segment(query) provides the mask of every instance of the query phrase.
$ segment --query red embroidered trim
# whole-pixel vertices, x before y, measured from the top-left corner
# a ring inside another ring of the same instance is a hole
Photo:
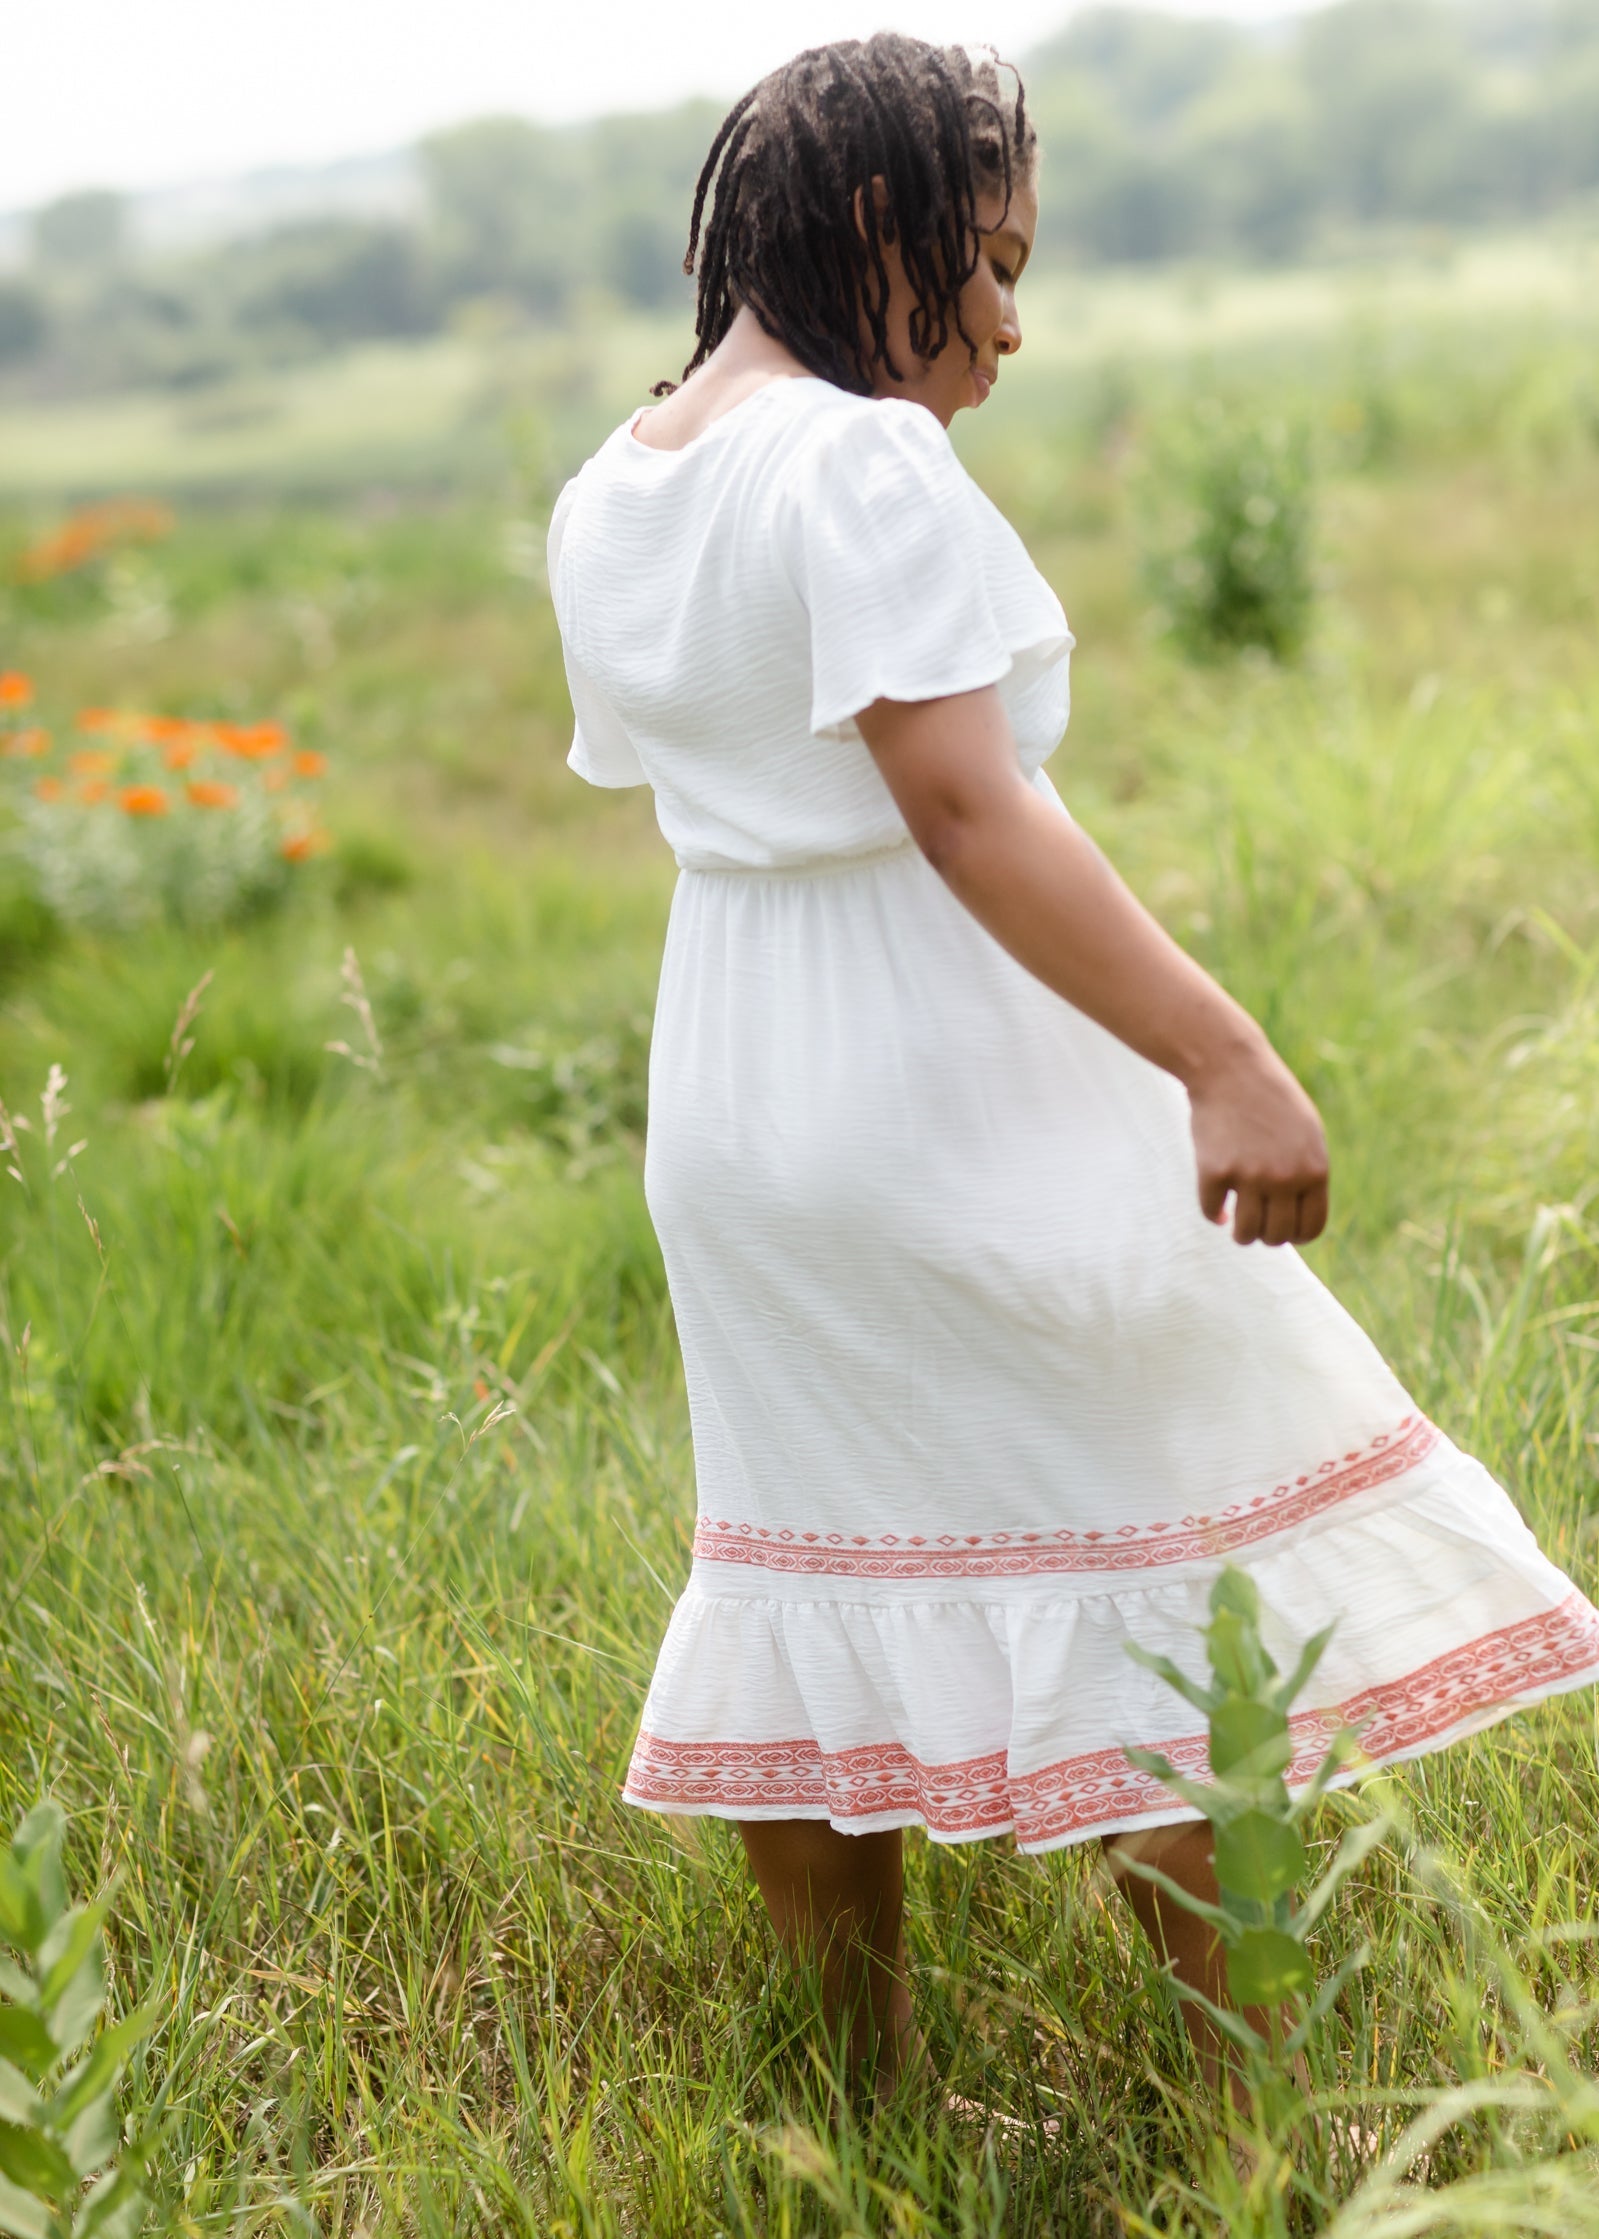
[[[1127,1824],[1170,1805],[1170,1795],[1153,1776],[1131,1767],[1119,1746],[1083,1753],[1030,1773],[1011,1775],[1004,1750],[949,1764],[925,1764],[895,1741],[827,1753],[810,1739],[768,1742],[672,1742],[645,1731],[639,1735],[625,1790],[628,1801],[666,1811],[702,1808],[736,1818],[754,1809],[826,1814],[843,1823],[912,1812],[934,1833],[946,1837],[998,1834],[1013,1826],[1019,1844],[1033,1846],[1094,1828]],[[1599,1614],[1576,1589],[1558,1606],[1452,1649],[1402,1678],[1361,1691],[1334,1708],[1299,1712],[1289,1722],[1297,1744],[1287,1778],[1294,1787],[1307,1782],[1338,1725],[1362,1721],[1361,1745],[1371,1761],[1383,1762],[1435,1739],[1475,1715],[1599,1670]],[[1156,1744],[1180,1772],[1207,1777],[1207,1737],[1202,1733]]]
[[[743,1564],[775,1572],[878,1578],[1008,1577],[1146,1568],[1155,1565],[1208,1559],[1288,1529],[1340,1502],[1397,1478],[1416,1466],[1436,1445],[1441,1434],[1425,1417],[1408,1415],[1392,1432],[1380,1435],[1366,1448],[1212,1515],[1188,1516],[1174,1523],[1128,1524],[1111,1531],[857,1536],[699,1519],[692,1549],[697,1560]]]

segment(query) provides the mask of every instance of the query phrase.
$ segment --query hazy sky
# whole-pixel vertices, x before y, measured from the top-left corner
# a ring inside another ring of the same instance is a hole
[[[797,48],[890,25],[933,39],[981,39],[1013,53],[1057,28],[1071,11],[1071,0],[107,0],[4,0],[4,125],[0,132],[0,208],[24,206],[69,187],[93,183],[137,187],[227,175],[280,162],[318,161],[400,145],[433,126],[475,114],[510,110],[551,120],[665,104],[695,91],[732,96]],[[1306,0],[1162,0],[1171,11],[1263,19],[1287,14]]]

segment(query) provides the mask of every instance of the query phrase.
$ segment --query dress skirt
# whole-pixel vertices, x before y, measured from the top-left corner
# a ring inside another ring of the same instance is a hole
[[[778,870],[684,868],[673,901],[651,1057],[645,1190],[663,1250],[685,1366],[699,1492],[692,1573],[662,1646],[626,1788],[630,1802],[669,1813],[821,1818],[852,1832],[915,1824],[950,1842],[1011,1831],[1026,1851],[1194,1815],[1125,1759],[1124,1746],[1159,1747],[1203,1778],[1206,1739],[1182,1699],[1124,1652],[1135,1641],[1201,1677],[1207,1592],[1225,1562],[1259,1583],[1267,1642],[1285,1670],[1307,1635],[1336,1619],[1331,1642],[1296,1708],[1295,1786],[1307,1780],[1334,1727],[1356,1723],[1370,1762],[1415,1757],[1547,1695],[1599,1679],[1599,1610],[1544,1556],[1504,1490],[1419,1411],[1366,1336],[1291,1248],[1239,1247],[1198,1212],[1186,1091],[1037,982],[993,941],[910,844]]]

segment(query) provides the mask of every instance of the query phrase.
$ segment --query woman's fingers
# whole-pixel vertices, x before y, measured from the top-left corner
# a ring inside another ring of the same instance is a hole
[[[1329,1198],[1327,1181],[1323,1180],[1301,1194],[1298,1203],[1299,1216],[1296,1242],[1307,1243],[1321,1235],[1326,1226],[1329,1215]]]
[[[1213,1224],[1223,1223],[1229,1199],[1232,1203],[1231,1234],[1239,1245],[1261,1241],[1270,1246],[1309,1243],[1324,1233],[1329,1211],[1327,1182],[1321,1181],[1303,1190],[1232,1185],[1225,1177],[1207,1177],[1201,1182],[1200,1203],[1206,1219]]]
[[[1300,1233],[1300,1194],[1295,1191],[1274,1191],[1267,1199],[1262,1239],[1268,1246],[1278,1246],[1295,1241]]]
[[[1200,1172],[1200,1205],[1205,1218],[1214,1225],[1222,1223],[1232,1186],[1225,1174],[1208,1174]]]
[[[1323,1230],[1327,1217],[1327,1151],[1319,1118],[1309,1098],[1267,1045],[1247,1049],[1238,1063],[1188,1089],[1201,1209],[1209,1221],[1221,1222],[1230,1197],[1232,1237],[1241,1246],[1263,1241],[1269,1248],[1309,1241]]]
[[[1235,1195],[1232,1232],[1234,1241],[1240,1244],[1248,1244],[1259,1240],[1265,1231],[1267,1200],[1260,1190],[1246,1185],[1238,1188]]]

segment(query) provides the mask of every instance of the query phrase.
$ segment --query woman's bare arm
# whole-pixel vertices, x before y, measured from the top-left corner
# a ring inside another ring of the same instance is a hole
[[[1159,927],[1084,833],[1022,777],[1000,695],[992,688],[925,702],[879,701],[856,718],[863,736],[919,847],[958,898],[1009,953],[1056,993],[1183,1083],[1190,1097],[1201,1209],[1215,1222],[1234,1194],[1233,1234],[1238,1242],[1306,1242],[1321,1233],[1327,1218],[1327,1153],[1316,1109],[1252,1019]]]

